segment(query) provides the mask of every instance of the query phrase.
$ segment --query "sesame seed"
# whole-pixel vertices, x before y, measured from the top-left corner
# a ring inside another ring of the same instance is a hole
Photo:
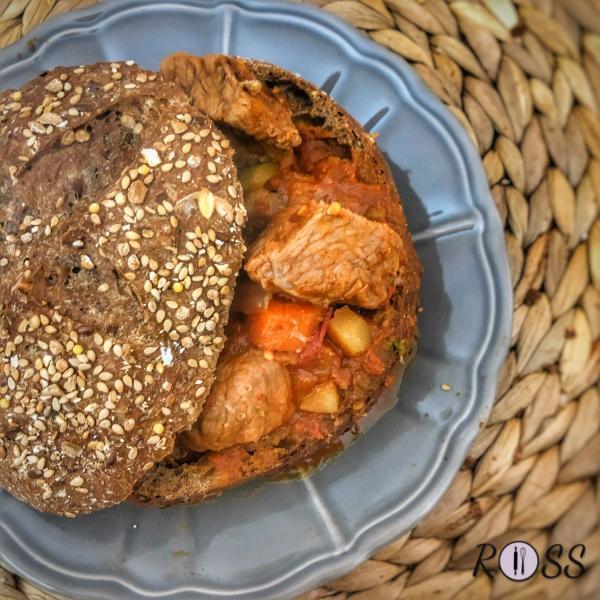
[[[440,388],[444,391],[451,391],[451,386],[445,383],[443,384],[441,384]]]
[[[85,483],[84,479],[80,476],[77,476],[70,481],[70,485],[73,487],[80,487]]]
[[[180,134],[186,131],[188,126],[184,123],[178,120],[172,120],[171,122],[171,126],[173,130],[176,134]]]
[[[117,424],[113,424],[112,427],[112,431],[118,435],[124,435],[125,433],[125,431],[121,425]]]
[[[135,119],[131,116],[125,114],[121,116],[121,122],[125,127],[129,129],[133,129],[135,125]]]
[[[96,267],[95,266],[92,260],[89,256],[84,254],[85,255],[81,255],[80,260],[80,267],[86,270],[92,270]]]
[[[152,148],[144,148],[141,152],[142,155],[147,162],[150,167],[154,167],[159,165],[162,161],[156,149]]]
[[[191,173],[189,170],[185,170],[187,171],[184,171],[181,177],[182,184],[183,183],[188,183],[191,179]]]

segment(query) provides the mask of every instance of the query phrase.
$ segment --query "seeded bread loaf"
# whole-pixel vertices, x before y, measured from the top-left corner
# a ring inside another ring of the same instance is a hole
[[[207,117],[198,112],[175,86],[129,62],[54,69],[16,91],[0,93],[0,335],[2,369],[0,373],[0,486],[40,510],[70,516],[93,511],[125,500],[140,477],[173,450],[175,435],[195,422],[211,384],[244,247],[241,231],[246,219],[229,142]]]
[[[193,453],[178,441],[176,454],[165,459],[139,482],[133,495],[136,501],[161,506],[199,501],[245,481],[303,465],[304,461],[336,443],[375,403],[383,384],[392,382],[399,374],[394,369],[411,359],[414,348],[421,268],[407,225],[401,201],[388,165],[372,137],[328,95],[300,77],[272,64],[221,55],[199,57],[178,53],[166,58],[161,65],[161,72],[167,79],[175,81],[189,94],[194,103],[220,125],[231,127],[241,140],[258,140],[265,153],[292,151],[301,144],[301,136],[295,125],[303,123],[316,124],[330,137],[338,142],[356,165],[360,182],[388,185],[390,190],[381,220],[392,228],[402,242],[398,246],[400,261],[398,280],[392,298],[375,311],[372,318],[376,327],[390,331],[403,343],[389,352],[385,338],[378,341],[383,371],[375,376],[358,369],[352,371],[341,411],[334,415],[321,415],[318,425],[322,436],[308,437],[302,419],[286,424],[254,443],[237,445],[219,452]],[[254,108],[262,103],[271,108],[270,112]],[[227,345],[223,357],[236,352]],[[268,121],[261,130],[260,118]]]

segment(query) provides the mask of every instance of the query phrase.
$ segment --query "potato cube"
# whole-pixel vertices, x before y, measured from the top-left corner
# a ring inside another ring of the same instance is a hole
[[[308,412],[325,413],[336,413],[339,408],[339,395],[337,387],[333,382],[330,381],[319,385],[311,392],[301,400],[300,409]]]
[[[264,186],[270,178],[274,176],[278,171],[278,167],[275,163],[267,162],[243,168],[238,173],[240,182],[244,191],[246,193],[258,190]]]
[[[369,347],[371,343],[371,334],[369,325],[365,319],[346,306],[336,310],[332,319],[329,324],[328,335],[343,351],[347,356],[356,356],[366,351]]]

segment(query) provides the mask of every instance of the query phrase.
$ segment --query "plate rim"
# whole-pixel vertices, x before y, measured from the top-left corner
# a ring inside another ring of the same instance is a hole
[[[363,562],[377,549],[412,527],[432,508],[454,478],[481,424],[488,417],[494,399],[499,369],[508,349],[512,316],[512,293],[502,225],[495,210],[481,161],[469,137],[452,114],[424,85],[406,61],[376,43],[333,15],[314,6],[273,0],[169,0],[153,3],[153,8],[161,6],[174,11],[179,7],[227,7],[238,8],[250,13],[277,13],[303,17],[325,26],[355,50],[385,66],[404,86],[407,98],[414,104],[421,106],[451,138],[464,169],[467,188],[474,208],[482,222],[482,233],[478,236],[494,316],[471,373],[476,385],[472,404],[448,431],[445,447],[446,455],[443,471],[438,479],[429,483],[433,489],[426,493],[427,502],[420,501],[420,510],[398,532],[393,526],[395,512],[378,520],[355,534],[342,550],[312,561],[271,585],[267,584],[257,591],[278,597],[294,595],[349,571]],[[143,0],[105,0],[101,4],[64,14],[36,28],[16,44],[0,52],[0,73],[33,60],[44,51],[44,46],[54,37],[76,29],[89,30],[118,13],[149,5]],[[173,598],[181,594],[199,592],[198,588],[179,586],[157,594],[140,588],[126,579],[126,575],[97,579],[94,586],[90,577],[65,571],[44,561],[40,564],[50,575],[50,580],[36,577],[4,556],[4,544],[0,560],[16,572],[44,588],[60,594],[76,593],[81,598],[82,587],[90,598],[102,596],[102,586],[112,583],[123,592],[145,597]],[[26,550],[13,535],[11,541],[27,554]],[[0,523],[0,530],[10,535],[9,531]],[[38,45],[33,53],[29,49],[34,42]],[[248,597],[256,592],[256,588],[243,595]],[[29,556],[40,563],[41,558]],[[61,587],[54,585],[60,579]]]

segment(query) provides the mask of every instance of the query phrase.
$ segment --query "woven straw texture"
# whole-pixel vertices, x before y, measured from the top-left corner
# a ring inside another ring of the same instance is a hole
[[[465,128],[482,157],[491,191],[504,226],[514,294],[512,347],[502,369],[496,404],[463,466],[440,503],[424,521],[349,574],[303,596],[302,600],[387,599],[596,598],[600,592],[600,393],[600,218],[600,0],[310,0],[366,32],[371,38],[405,58]],[[585,543],[587,572],[579,579],[534,577],[527,582],[513,583],[503,577],[472,576],[477,544],[490,541],[500,548],[510,540],[527,540],[543,553],[548,545]],[[40,23],[60,13],[93,4],[95,0],[0,0],[0,47],[13,43]],[[0,598],[46,600],[51,597],[0,569]]]

